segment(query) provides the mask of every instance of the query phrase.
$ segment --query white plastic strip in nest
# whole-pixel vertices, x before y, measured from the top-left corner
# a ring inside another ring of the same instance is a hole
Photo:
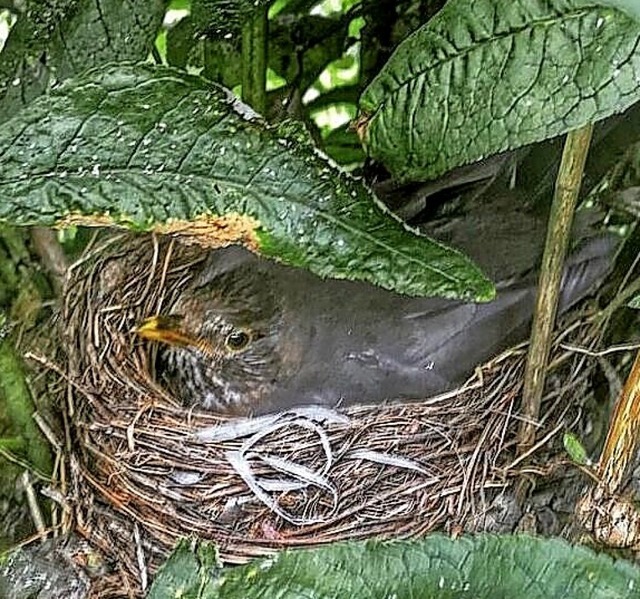
[[[350,420],[347,416],[336,411],[319,405],[308,405],[273,414],[251,418],[237,418],[226,423],[206,428],[196,432],[193,436],[196,440],[207,443],[230,441],[246,437],[268,428],[284,418],[291,420],[301,417],[311,421],[345,425],[350,425]]]
[[[369,450],[355,450],[348,453],[348,457],[354,459],[359,459],[385,465],[392,466],[404,469],[409,469],[428,476],[430,473],[425,470],[417,461],[400,456]]]
[[[312,421],[301,418],[293,420],[287,420],[273,425],[258,432],[244,442],[240,451],[246,453],[251,449],[255,448],[256,444],[265,437],[282,429],[292,428],[296,426],[312,431],[318,435],[321,445],[325,454],[325,465],[322,469],[322,475],[326,474],[330,468],[333,462],[333,455],[328,435],[324,429]]]
[[[259,419],[259,425],[252,436],[245,441],[238,451],[229,451],[225,455],[230,465],[242,479],[256,498],[284,520],[299,527],[328,521],[337,510],[339,501],[337,490],[326,476],[335,460],[327,432],[315,422],[318,412],[314,410],[310,412],[314,418],[297,417],[292,419],[293,412],[286,412]],[[323,466],[319,470],[315,470],[286,458],[260,452],[256,445],[264,438],[283,429],[291,428],[296,426],[314,432],[318,437],[325,455]],[[282,508],[272,494],[305,489],[313,485],[328,492],[332,498],[331,509],[327,515],[310,518],[301,518]],[[415,471],[426,476],[430,475],[422,465],[415,461],[404,457],[370,450],[355,450],[348,453],[348,458],[364,460],[380,464]],[[279,473],[291,478],[266,478],[256,476],[251,463],[257,459]],[[244,426],[239,429],[246,435],[250,427]],[[228,436],[229,428],[225,433],[226,439],[237,438]],[[324,408],[323,412],[333,412]]]
[[[333,456],[328,436],[325,430],[312,420],[302,417],[291,419],[291,412],[277,414],[275,420],[270,418],[262,422],[262,428],[245,441],[239,451],[230,451],[225,454],[231,466],[247,485],[256,498],[284,520],[295,525],[301,526],[325,522],[334,514],[338,506],[338,491],[325,476],[333,464]],[[264,438],[285,428],[291,428],[296,426],[312,431],[318,436],[325,455],[324,463],[319,472],[287,459],[260,452],[255,446]],[[329,515],[312,518],[301,518],[281,508],[276,498],[270,493],[305,489],[311,486],[315,486],[329,492],[332,499]],[[280,473],[290,476],[294,480],[257,478],[250,463],[252,459],[258,459]],[[315,418],[317,414],[316,410],[310,412]]]
[[[277,471],[289,475],[303,482],[294,483],[302,488],[311,484],[321,487],[334,494],[334,488],[325,477],[306,467],[289,460],[268,455],[251,453],[247,455],[247,459],[253,457],[257,457]],[[265,489],[272,486],[270,479],[255,479]]]
[[[226,457],[230,464],[247,485],[256,498],[284,520],[295,525],[300,526],[327,521],[325,517],[309,518],[299,518],[280,507],[277,500],[266,490],[260,485],[254,474],[248,461],[241,451],[226,452]],[[330,487],[334,506],[331,511],[334,512],[337,505],[337,491],[324,479],[322,484]],[[309,486],[308,482],[303,486]]]

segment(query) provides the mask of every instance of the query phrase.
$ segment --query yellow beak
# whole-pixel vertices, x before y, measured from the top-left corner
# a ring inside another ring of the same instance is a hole
[[[197,347],[201,344],[198,339],[194,338],[182,331],[179,325],[183,317],[175,316],[165,316],[157,315],[145,319],[140,325],[133,329],[133,332],[145,339],[156,341],[176,346],[184,347],[193,346]]]

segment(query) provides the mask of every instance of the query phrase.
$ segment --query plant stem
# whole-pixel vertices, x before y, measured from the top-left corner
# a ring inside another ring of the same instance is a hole
[[[530,344],[525,372],[523,396],[523,420],[519,435],[519,449],[523,454],[534,444],[546,374],[546,370],[555,320],[565,257],[576,205],[592,132],[593,125],[589,124],[568,133],[556,182],[540,276]]]
[[[259,6],[252,18],[247,20],[242,29],[242,99],[260,114],[264,114],[266,109],[266,69],[268,25],[268,6]]]

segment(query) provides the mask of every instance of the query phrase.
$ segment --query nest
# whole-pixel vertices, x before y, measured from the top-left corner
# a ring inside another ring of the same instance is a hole
[[[76,529],[118,562],[131,586],[117,585],[120,593],[138,593],[178,540],[193,535],[216,542],[223,562],[238,564],[283,548],[305,547],[349,539],[422,536],[435,529],[456,530],[479,528],[495,494],[510,487],[523,464],[515,450],[524,350],[511,350],[483,367],[462,389],[421,402],[357,407],[336,411],[309,407],[254,419],[230,419],[184,407],[153,380],[154,347],[131,332],[146,316],[164,311],[204,257],[202,249],[169,238],[120,236],[103,241],[71,269],[66,288],[63,315],[68,387],[65,399],[70,424],[71,450],[71,491]],[[538,439],[542,448],[567,419],[559,401],[554,401],[546,412]]]

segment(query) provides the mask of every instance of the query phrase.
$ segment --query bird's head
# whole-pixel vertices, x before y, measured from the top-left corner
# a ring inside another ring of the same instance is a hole
[[[261,403],[283,374],[281,351],[278,341],[281,327],[279,306],[266,281],[262,281],[255,275],[234,271],[204,282],[198,281],[184,289],[167,313],[146,318],[134,331],[141,337],[159,343],[158,361],[156,365],[159,381],[167,386],[168,390],[188,405],[193,405],[223,413],[239,415],[259,412]]]

